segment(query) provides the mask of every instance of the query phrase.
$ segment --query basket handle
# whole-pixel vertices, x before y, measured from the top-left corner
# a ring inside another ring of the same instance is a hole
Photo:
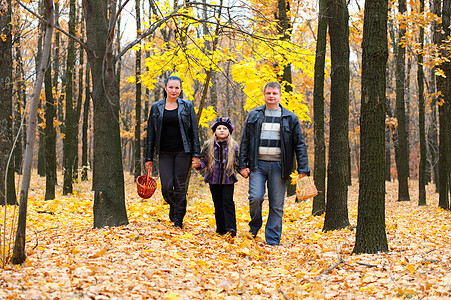
[[[146,178],[146,189],[148,188],[150,180],[151,170],[150,168],[147,169]]]

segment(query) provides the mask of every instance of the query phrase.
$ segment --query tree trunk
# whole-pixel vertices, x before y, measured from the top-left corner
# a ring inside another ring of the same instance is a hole
[[[37,164],[37,173],[40,177],[44,177],[46,175],[45,166],[46,168],[45,155],[45,137],[43,129],[41,124],[45,121],[42,119],[40,114],[38,114],[38,126],[39,138]],[[40,61],[42,56],[42,46],[45,29],[46,25],[42,23],[39,26],[42,33],[39,35],[36,59],[36,66],[40,65]],[[40,1],[40,13],[42,16],[45,12],[45,7],[44,1]],[[43,102],[39,101],[38,110],[42,110],[42,103]]]
[[[23,125],[22,122],[22,118],[26,118],[23,114],[23,108],[25,105],[25,98],[24,71],[21,50],[21,38],[20,34],[15,37],[16,43],[15,50],[16,54],[15,59],[16,57],[15,81],[17,84],[17,96],[16,101],[14,107],[15,112],[14,115],[14,136],[17,136],[17,139],[14,151],[14,169],[17,174],[22,174],[23,143],[24,140],[25,120]]]
[[[385,140],[386,66],[388,54],[387,31],[388,0],[365,0],[362,50],[362,73],[361,116],[360,123],[361,127],[360,144],[360,175],[358,213],[355,245],[353,253],[375,253],[388,251],[388,246],[385,228],[385,169],[384,162],[385,152]]]
[[[26,234],[26,226],[28,195],[28,191],[30,183],[34,146],[36,137],[37,117],[37,111],[40,93],[42,86],[45,71],[48,65],[52,40],[53,26],[53,0],[46,0],[46,17],[48,24],[46,28],[42,59],[39,67],[37,70],[37,78],[33,90],[33,94],[30,102],[29,111],[29,115],[27,133],[27,143],[24,161],[24,168],[20,193],[20,201],[17,228],[15,242],[11,262],[14,264],[20,264],[24,262],[26,258],[25,248]]]
[[[431,116],[431,120],[428,135],[429,143],[428,141],[431,163],[431,171],[433,175],[433,181],[436,187],[436,192],[439,193],[439,187],[438,158],[439,154],[438,135],[438,117],[437,119],[438,111],[438,96],[435,96],[430,103]],[[441,24],[433,20],[432,25],[433,38],[433,42],[439,49],[441,42]],[[433,82],[435,86],[435,89],[433,89],[431,84],[431,89],[429,92],[436,95],[440,88],[441,82],[438,78],[435,77],[437,66],[435,66],[431,73],[431,82]],[[433,0],[431,4],[431,12],[439,17],[441,16],[441,0]]]
[[[12,14],[11,1],[2,1],[4,11],[0,11],[0,32],[4,38],[0,38],[0,142],[0,205],[8,204],[12,205],[16,204],[16,197],[14,176],[13,143],[12,120],[12,86],[13,88],[12,79],[13,78],[12,71],[13,66],[12,49],[11,16]]]
[[[44,84],[45,82],[45,97],[46,101],[45,106],[45,118],[46,122],[45,133],[45,142],[46,184],[45,200],[50,200],[55,199],[55,187],[57,183],[56,162],[56,131],[54,125],[54,120],[56,117],[55,103],[52,90],[52,69],[50,64],[45,74]]]
[[[287,41],[291,40],[291,33],[292,29],[291,20],[289,19],[290,11],[290,6],[288,1],[282,0],[278,0],[278,13],[276,16],[278,23],[278,29],[281,40]],[[291,95],[293,90],[292,85],[292,79],[291,64],[287,64],[283,69],[282,75],[279,80],[285,87],[285,91]],[[291,196],[296,194],[296,185],[289,182],[287,184],[287,196]],[[294,166],[296,163],[294,159]]]
[[[135,125],[134,148],[134,176],[135,180],[141,175],[142,171],[141,136],[141,112],[142,108],[141,104],[142,96],[141,70],[141,50],[140,48],[135,51],[136,56],[135,59],[136,95],[135,93]],[[136,19],[137,33],[139,37],[141,28],[141,16],[140,1],[135,1],[135,8]]]
[[[330,128],[329,159],[328,168],[326,213],[324,223],[323,231],[327,231],[339,229],[349,226],[347,201],[348,183],[348,158],[349,144],[348,131],[349,109],[349,32],[348,21],[349,17],[348,12],[347,5],[345,0],[328,0],[329,29],[331,58],[331,89],[330,112]]]
[[[66,78],[65,97],[66,101],[65,110],[65,131],[63,147],[63,164],[64,168],[63,195],[71,194],[73,190],[72,181],[73,183],[73,177],[74,141],[75,132],[74,131],[75,120],[74,116],[73,99],[73,75],[75,63],[75,43],[73,39],[69,39],[68,46],[66,64]],[[69,23],[69,34],[75,35],[75,0],[70,0]]]
[[[327,26],[328,22],[327,17],[327,0],[319,0],[318,25],[315,66],[314,75],[314,101],[313,105],[314,117],[314,140],[315,144],[314,155],[314,181],[319,193],[313,198],[312,216],[322,215],[325,211],[325,202],[326,160],[325,153],[326,149],[325,145],[324,126],[324,76],[326,52],[327,30]]]
[[[92,99],[94,106],[94,155],[93,178],[93,187],[95,194],[93,210],[94,216],[94,227],[99,228],[107,226],[118,226],[128,224],[125,202],[124,179],[120,143],[119,112],[119,89],[114,67],[114,59],[112,51],[112,40],[114,36],[111,32],[115,24],[108,24],[114,22],[116,14],[116,1],[109,1],[109,7],[96,0],[87,0],[83,2],[86,13],[86,22],[87,44],[92,51],[88,51],[88,61],[91,67],[92,85]],[[109,16],[109,19],[102,18],[98,16]]]
[[[83,76],[84,72],[83,68],[84,64],[84,51],[83,46],[79,45],[79,57],[78,82],[78,94],[76,108],[74,115],[75,120],[74,125],[74,137],[73,150],[72,177],[74,182],[78,182],[79,152],[79,126],[82,108],[83,100],[83,92],[84,94],[83,85]],[[80,14],[80,21],[76,27],[81,27],[81,35],[84,39],[84,27],[82,26],[83,20],[83,14]],[[76,16],[76,20],[78,20],[78,16]]]
[[[419,200],[418,205],[422,206],[426,205],[426,178],[425,174],[426,168],[426,147],[425,124],[425,113],[424,90],[424,83],[423,60],[423,55],[421,51],[417,56],[417,72],[418,94],[419,116],[419,124],[420,146],[420,153],[419,176]],[[422,51],[424,44],[424,27],[420,25],[419,42]],[[420,14],[424,12],[424,0],[420,0]]]
[[[439,175],[439,207],[446,209],[450,209],[449,196],[449,164],[448,160],[450,159],[449,153],[449,129],[450,125],[449,114],[451,98],[450,91],[451,93],[451,64],[448,62],[443,62],[440,66],[446,77],[437,76],[437,82],[439,85],[438,91],[442,92],[440,101],[443,103],[439,106],[439,122],[440,126],[439,135],[439,165],[438,169]],[[442,27],[441,29],[442,33],[441,42],[444,43],[450,34],[450,8],[451,0],[443,0],[442,13]],[[449,57],[449,51],[445,49],[442,49],[442,57]]]
[[[83,112],[82,135],[82,166],[81,181],[88,181],[88,172],[89,168],[88,161],[88,126],[89,122],[90,102],[90,68],[89,63],[86,68],[85,87],[85,98],[83,108]]]
[[[395,152],[398,181],[398,201],[410,201],[408,186],[409,168],[408,146],[407,135],[406,106],[405,108],[405,48],[402,44],[402,41],[406,33],[406,28],[400,28],[398,32],[398,41],[396,63],[396,116],[398,121],[397,136],[395,143]],[[399,0],[399,13],[402,14],[406,12],[406,0]]]

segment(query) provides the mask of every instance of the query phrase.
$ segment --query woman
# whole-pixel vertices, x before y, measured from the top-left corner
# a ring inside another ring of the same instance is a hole
[[[146,168],[151,168],[154,154],[154,150],[159,156],[159,168],[163,199],[170,205],[169,219],[173,222],[175,227],[182,228],[187,205],[186,196],[186,189],[185,185],[190,166],[194,168],[200,166],[200,148],[197,125],[197,119],[193,104],[189,101],[184,100],[179,98],[182,88],[181,79],[175,76],[171,76],[166,79],[164,88],[165,96],[163,100],[157,102],[152,105],[148,121],[147,136]]]

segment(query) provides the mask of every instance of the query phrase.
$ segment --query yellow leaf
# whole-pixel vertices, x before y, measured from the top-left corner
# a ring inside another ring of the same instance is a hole
[[[165,294],[164,299],[167,300],[178,300],[179,298],[179,296],[171,292],[169,292]]]
[[[415,267],[413,265],[409,264],[407,264],[407,268],[410,272],[410,273],[414,274],[416,271]]]

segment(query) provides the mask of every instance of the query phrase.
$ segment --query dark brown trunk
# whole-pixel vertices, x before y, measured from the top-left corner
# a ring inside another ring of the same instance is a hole
[[[395,153],[398,181],[398,201],[410,201],[408,186],[409,168],[408,146],[407,131],[407,121],[406,116],[405,95],[405,46],[401,43],[406,33],[406,28],[400,28],[398,32],[398,40],[396,62],[396,117],[398,121],[397,134],[395,141]],[[406,13],[406,0],[399,0],[399,13]]]
[[[418,64],[417,69],[418,96],[419,116],[419,124],[420,146],[420,153],[419,176],[419,200],[418,205],[422,206],[426,205],[426,172],[426,146],[425,123],[425,112],[424,89],[424,83],[423,60],[423,56],[421,51],[417,56],[417,60]],[[421,49],[423,48],[424,44],[424,28],[420,25],[419,41]],[[420,14],[424,12],[424,0],[420,0]]]
[[[331,58],[331,89],[330,112],[330,128],[329,159],[327,171],[327,190],[326,213],[324,223],[323,231],[327,231],[339,229],[349,226],[347,201],[348,187],[348,160],[349,144],[348,131],[349,109],[349,29],[348,24],[349,18],[346,0],[328,0],[329,31]]]
[[[16,197],[14,175],[14,160],[12,155],[13,151],[12,112],[13,103],[12,100],[12,77],[13,79],[12,70],[13,66],[12,49],[11,14],[12,14],[11,1],[3,1],[4,11],[0,11],[0,31],[3,36],[0,40],[0,142],[0,205],[8,204],[12,205],[16,204]]]
[[[362,89],[361,99],[360,168],[359,195],[357,224],[355,246],[353,252],[357,254],[362,253],[388,252],[388,246],[385,228],[385,168],[384,164],[385,152],[385,140],[386,66],[388,54],[387,35],[388,0],[365,0],[362,52]]]
[[[142,171],[141,136],[141,112],[142,108],[141,104],[142,100],[142,94],[141,71],[141,50],[140,48],[135,51],[136,56],[135,59],[136,94],[135,95],[135,117],[134,156],[134,175],[135,181],[138,176],[142,175]],[[140,1],[135,1],[135,7],[136,23],[138,35],[141,29],[141,16]]]
[[[114,67],[114,58],[112,52],[112,41],[114,37],[111,30],[116,13],[116,1],[109,1],[109,7],[96,0],[87,0],[83,2],[86,12],[86,22],[87,44],[92,51],[88,51],[88,61],[91,67],[92,85],[92,99],[94,106],[94,155],[93,178],[93,187],[95,194],[93,210],[94,216],[94,227],[99,228],[107,226],[118,226],[128,224],[125,202],[124,180],[120,139],[119,116],[119,91],[117,79]],[[109,16],[110,19],[100,18],[98,16]]]
[[[322,215],[325,211],[325,195],[326,165],[324,123],[324,76],[326,52],[327,30],[327,26],[328,22],[327,17],[327,0],[319,0],[318,25],[318,29],[316,43],[316,52],[314,82],[314,101],[313,105],[314,119],[314,181],[319,193],[313,200],[312,215]]]

